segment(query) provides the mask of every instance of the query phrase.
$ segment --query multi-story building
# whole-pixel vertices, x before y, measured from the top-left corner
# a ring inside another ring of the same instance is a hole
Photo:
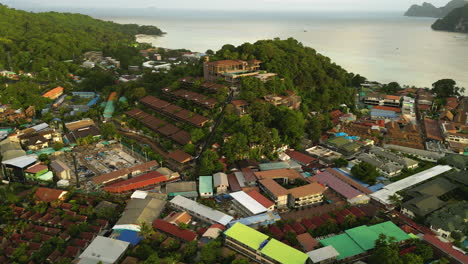
[[[240,223],[235,223],[234,225],[224,232],[225,238],[225,244],[226,246],[258,263],[271,264],[280,264],[284,263],[293,264],[303,264],[310,263],[308,255],[273,238],[271,238],[266,235]]]
[[[200,176],[199,179],[199,192],[201,197],[205,198],[212,197],[213,195],[213,177],[211,176]]]
[[[246,61],[238,60],[225,60],[209,62],[209,57],[205,57],[204,70],[204,79],[207,81],[215,81],[219,79],[222,79],[230,83],[237,83],[240,77],[255,76],[259,74],[261,61],[255,60]]]
[[[221,172],[219,172],[214,174],[213,173],[214,188],[216,189],[216,193],[220,194],[221,193],[226,193],[229,186],[229,184],[228,179],[226,174]]]

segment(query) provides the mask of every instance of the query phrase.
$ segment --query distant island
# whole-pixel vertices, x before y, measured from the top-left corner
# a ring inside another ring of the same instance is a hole
[[[448,15],[441,19],[439,19],[432,25],[432,29],[437,30],[450,31],[455,32],[468,33],[468,3],[463,7],[457,8],[451,11]]]
[[[452,0],[443,7],[435,7],[433,4],[425,2],[421,5],[413,5],[406,11],[405,16],[416,17],[426,17],[441,18],[447,15],[453,10],[457,8],[463,7],[468,2],[464,0]]]

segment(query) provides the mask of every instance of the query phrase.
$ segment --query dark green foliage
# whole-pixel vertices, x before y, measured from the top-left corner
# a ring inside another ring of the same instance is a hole
[[[199,174],[202,175],[210,175],[223,169],[223,166],[219,160],[219,156],[216,152],[209,150],[207,150],[202,154],[200,162],[200,167]]]
[[[465,3],[464,7],[457,8],[453,10],[447,15],[441,19],[439,19],[435,22],[432,25],[432,29],[437,30],[452,31],[459,32],[468,33],[468,28],[466,24],[468,21],[468,4]],[[465,22],[465,26],[459,26],[464,23]]]
[[[41,96],[42,94],[40,88],[40,86],[32,82],[26,81],[22,81],[16,83],[10,84],[6,87],[5,85],[0,86],[0,93],[2,96],[2,104],[12,104],[12,107],[17,109],[21,108],[25,109],[30,106],[34,106],[36,110],[39,110],[45,108],[46,104],[53,102],[49,99]]]
[[[375,184],[376,182],[377,177],[379,176],[379,172],[377,171],[376,167],[370,164],[365,162],[361,162],[361,163],[354,166],[351,170],[352,175],[360,180],[370,184]]]
[[[267,71],[279,74],[279,77],[284,78],[285,82],[281,89],[277,90],[276,93],[280,94],[284,88],[293,89],[297,91],[303,100],[303,104],[308,106],[310,110],[323,110],[337,108],[340,104],[344,103],[350,106],[354,104],[354,89],[348,88],[354,85],[356,88],[365,78],[361,77],[355,78],[356,76],[347,72],[328,58],[318,53],[313,48],[305,47],[295,39],[290,38],[286,40],[275,39],[273,40],[261,40],[253,44],[247,43],[237,47],[230,45],[224,45],[220,51],[216,52],[215,59],[240,59],[244,60],[255,59],[263,61],[262,67]],[[278,87],[277,83],[271,87],[269,92],[274,93],[273,87]],[[262,88],[259,92],[250,91],[260,95],[265,91]],[[250,99],[250,93],[245,98]],[[331,95],[333,95],[333,100],[331,100]]]
[[[63,79],[67,77],[69,65],[63,60],[76,60],[83,52],[91,50],[103,50],[106,55],[114,56],[121,61],[123,68],[129,61],[124,54],[116,54],[116,51],[137,53],[137,50],[132,51],[121,47],[128,47],[135,42],[135,34],[150,34],[161,35],[162,33],[158,28],[149,26],[140,27],[136,25],[121,25],[116,23],[99,20],[86,15],[54,12],[40,13],[32,13],[8,8],[4,5],[0,5],[0,59],[0,68],[11,68],[15,71],[21,70],[35,72],[43,77]],[[11,57],[11,64],[8,65],[7,52]]]
[[[464,93],[464,88],[457,87],[455,81],[451,79],[442,79],[432,84],[432,92],[436,94],[438,98],[444,98],[454,96],[461,96],[459,95]]]
[[[381,91],[387,94],[395,94],[402,89],[399,83],[395,82],[391,82],[382,86]]]
[[[113,139],[117,134],[117,129],[114,123],[110,122],[109,122],[102,124],[100,127],[101,135],[103,139]]]
[[[203,247],[200,251],[200,260],[205,264],[212,264],[217,262],[217,261],[221,256],[221,249],[222,243],[218,241],[214,240],[212,241],[211,241]]]
[[[342,167],[346,167],[348,165],[348,161],[346,159],[342,158],[338,158],[338,159],[333,160],[334,166],[339,168]]]

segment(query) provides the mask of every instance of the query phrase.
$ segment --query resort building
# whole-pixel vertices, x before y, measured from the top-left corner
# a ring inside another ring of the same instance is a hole
[[[237,83],[240,77],[255,76],[260,73],[260,67],[261,61],[255,60],[248,61],[236,60],[223,60],[210,62],[209,57],[205,57],[204,68],[204,78],[206,81],[213,82],[221,79],[230,83]]]

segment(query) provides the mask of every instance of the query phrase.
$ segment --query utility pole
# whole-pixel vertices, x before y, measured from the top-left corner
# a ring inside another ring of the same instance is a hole
[[[76,153],[72,153],[72,156],[74,164],[74,169],[76,181],[76,188],[80,188],[79,178],[77,166],[76,155]]]

